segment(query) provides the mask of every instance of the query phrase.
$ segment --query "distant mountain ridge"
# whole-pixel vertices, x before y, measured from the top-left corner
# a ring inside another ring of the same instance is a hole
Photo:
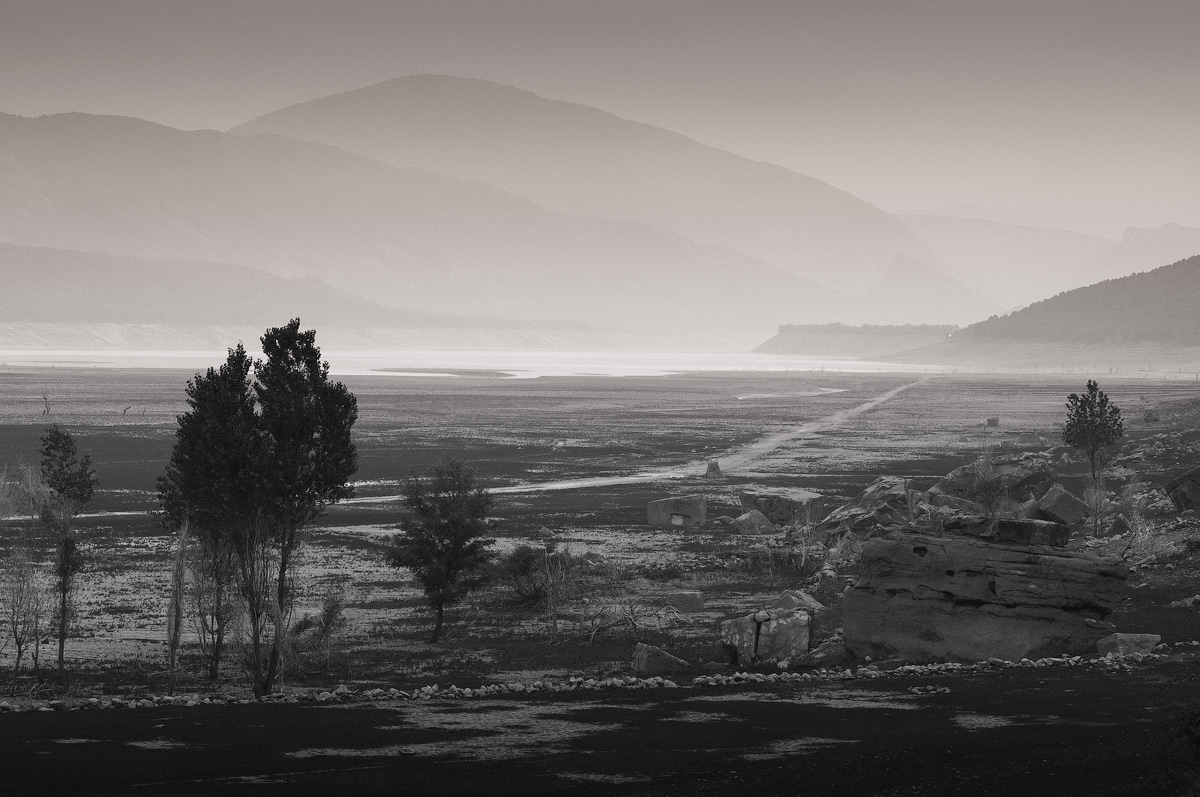
[[[116,255],[235,263],[287,277],[312,277],[383,304],[417,308],[428,313],[581,323],[616,330],[770,330],[800,310],[832,321],[843,300],[837,294],[734,251],[700,244],[645,223],[553,213],[501,189],[413,168],[397,168],[331,147],[272,135],[240,136],[212,131],[185,132],[129,118],[65,114],[30,119],[0,114],[0,241]]]
[[[545,98],[513,87],[481,80],[434,75],[404,77],[280,109],[231,129],[234,134],[272,133],[331,145],[398,166],[411,166],[495,185],[554,211],[634,220],[658,226],[700,243],[730,248],[789,272],[853,293],[867,288],[902,254],[936,265],[939,257],[899,220],[843,190],[777,165],[747,159],[697,142],[678,133],[628,120],[588,106]]]
[[[1200,254],[1160,268],[1102,282],[1062,293],[1007,315],[995,317],[967,327],[954,335],[954,342],[1026,341],[1086,344],[1126,344],[1157,343],[1191,347],[1200,345]]]

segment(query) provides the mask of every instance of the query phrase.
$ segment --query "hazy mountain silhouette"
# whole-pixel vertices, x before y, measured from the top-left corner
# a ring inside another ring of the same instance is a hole
[[[961,325],[971,323],[995,313],[1000,309],[997,303],[936,268],[912,258],[902,256],[897,258],[872,287],[861,295],[854,298],[854,309],[842,314],[847,323],[893,324],[923,324],[932,319],[942,323]]]
[[[903,253],[934,263],[938,256],[896,218],[842,190],[777,165],[750,160],[660,128],[624,119],[589,106],[547,99],[513,87],[483,80],[418,74],[284,108],[231,129],[240,134],[269,132],[329,144],[398,166],[413,166],[501,187],[555,211],[630,219],[654,224],[698,242],[731,248],[806,278],[851,291],[866,289]]]
[[[1157,227],[1149,228],[1127,228],[1120,243],[1100,254],[1085,264],[1088,279],[1083,284],[1090,284],[1101,280],[1122,277],[1138,272],[1156,269],[1164,263],[1173,263],[1200,253],[1200,229],[1176,224],[1168,224]]]
[[[82,322],[152,324],[279,324],[299,314],[307,323],[345,327],[483,327],[506,324],[481,319],[440,315],[389,307],[345,293],[314,278],[284,278],[239,265],[171,259],[145,259],[57,249],[26,247],[0,243],[0,270],[4,275],[4,289],[0,294],[0,322]]]
[[[969,218],[926,215],[907,215],[899,217],[944,258],[973,279],[973,284],[980,286],[1007,306],[1022,306],[1057,293],[1094,282],[1096,278],[1091,272],[1091,262],[1117,245],[1112,239],[1052,228],[1023,226]]]
[[[968,343],[1002,340],[1087,344],[1135,344],[1151,342],[1184,346],[1200,346],[1200,255],[1149,271],[1109,280],[1063,293],[1007,315],[986,320],[955,333],[952,339]]]
[[[272,135],[241,136],[213,131],[186,132],[124,117],[63,114],[32,119],[0,114],[0,239],[19,244],[155,258],[178,258],[242,264],[278,275],[315,277],[378,302],[430,312],[580,322],[613,328],[770,330],[801,312],[822,320],[835,320],[839,296],[747,256],[718,247],[704,246],[644,223],[554,213],[498,188],[411,168],[397,168],[331,147]]]

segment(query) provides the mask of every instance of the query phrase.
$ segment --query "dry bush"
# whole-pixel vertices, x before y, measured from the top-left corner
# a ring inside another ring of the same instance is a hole
[[[675,608],[665,603],[651,607],[627,595],[619,595],[603,600],[585,600],[581,623],[587,634],[587,641],[590,645],[599,634],[617,631],[630,635],[638,641],[643,641],[649,633],[660,633],[681,620],[681,615]]]
[[[344,594],[340,589],[331,589],[323,595],[319,612],[315,614],[307,613],[290,629],[289,650],[288,660],[295,662],[297,669],[304,669],[302,662],[308,657],[318,657],[322,668],[328,668],[334,635],[346,625],[344,613],[346,602]]]

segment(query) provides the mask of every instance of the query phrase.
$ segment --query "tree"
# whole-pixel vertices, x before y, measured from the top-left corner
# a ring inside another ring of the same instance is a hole
[[[1089,380],[1085,394],[1070,394],[1066,405],[1068,413],[1062,436],[1064,443],[1083,451],[1088,459],[1091,478],[1091,488],[1095,497],[1092,514],[1095,530],[1099,532],[1103,497],[1101,474],[1106,460],[1109,447],[1121,439],[1124,432],[1121,411],[1098,386],[1097,381]]]
[[[427,479],[409,478],[403,499],[411,526],[396,538],[387,559],[392,566],[410,568],[423,587],[427,602],[437,616],[430,643],[438,643],[443,625],[445,607],[459,600],[480,583],[479,571],[492,557],[490,548],[495,541],[485,537],[487,513],[493,502],[491,495],[477,484],[473,470],[461,461],[453,459],[436,464]]]
[[[261,546],[246,543],[253,536],[261,489],[258,475],[265,450],[260,438],[254,397],[248,377],[253,364],[241,344],[229,351],[225,364],[189,381],[186,388],[189,411],[177,418],[176,442],[164,476],[158,479],[159,502],[165,519],[175,530],[185,525],[196,542],[193,566],[201,638],[209,641],[208,660],[210,678],[218,678],[232,609],[230,602],[238,573],[236,555],[258,555]],[[236,584],[242,593],[258,584],[253,580]],[[248,603],[262,603],[250,595]]]
[[[72,436],[56,424],[47,429],[41,440],[41,471],[45,484],[50,488],[50,499],[42,509],[42,521],[59,536],[55,552],[54,567],[56,602],[54,614],[58,637],[58,653],[57,664],[60,676],[63,672],[65,644],[73,615],[73,597],[75,577],[83,568],[83,560],[73,533],[73,522],[76,515],[91,499],[98,481],[89,456],[78,459],[77,448]]]
[[[315,341],[315,330],[300,331],[300,319],[292,319],[286,326],[269,329],[261,339],[265,360],[255,361],[255,392],[260,413],[258,419],[265,446],[262,475],[264,504],[277,557],[273,610],[275,617],[274,637],[263,687],[269,691],[280,672],[291,603],[291,566],[304,529],[330,505],[354,495],[349,479],[357,471],[357,450],[350,433],[357,418],[357,403],[353,394],[341,382],[330,382],[328,363],[321,360]]]
[[[304,530],[329,505],[354,494],[348,480],[357,468],[357,452],[350,433],[357,418],[357,400],[341,382],[331,382],[312,330],[301,332],[296,318],[286,326],[268,330],[261,340],[265,359],[252,363],[241,346],[231,350],[224,366],[188,383],[189,412],[179,418],[175,451],[159,489],[164,514],[177,524],[186,520],[211,557],[230,556],[239,590],[246,604],[251,639],[250,666],[256,697],[272,691],[281,672],[291,600],[293,560]]]

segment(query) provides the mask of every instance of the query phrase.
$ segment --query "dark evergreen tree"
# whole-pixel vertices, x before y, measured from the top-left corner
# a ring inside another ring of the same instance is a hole
[[[1085,394],[1070,394],[1066,405],[1068,413],[1062,436],[1064,443],[1082,451],[1088,457],[1093,495],[1092,508],[1092,518],[1095,533],[1099,533],[1102,520],[1103,488],[1101,476],[1109,448],[1123,437],[1123,423],[1119,407],[1111,403],[1107,395],[1099,389],[1096,381],[1088,380]]]
[[[396,537],[387,561],[394,566],[410,568],[423,587],[426,598],[436,617],[431,643],[439,642],[443,625],[445,607],[459,600],[481,582],[481,569],[493,557],[489,549],[495,541],[486,537],[486,516],[493,502],[491,495],[477,484],[473,470],[461,461],[450,460],[436,465],[426,479],[410,478],[406,485],[404,500],[409,522],[404,532]]]

